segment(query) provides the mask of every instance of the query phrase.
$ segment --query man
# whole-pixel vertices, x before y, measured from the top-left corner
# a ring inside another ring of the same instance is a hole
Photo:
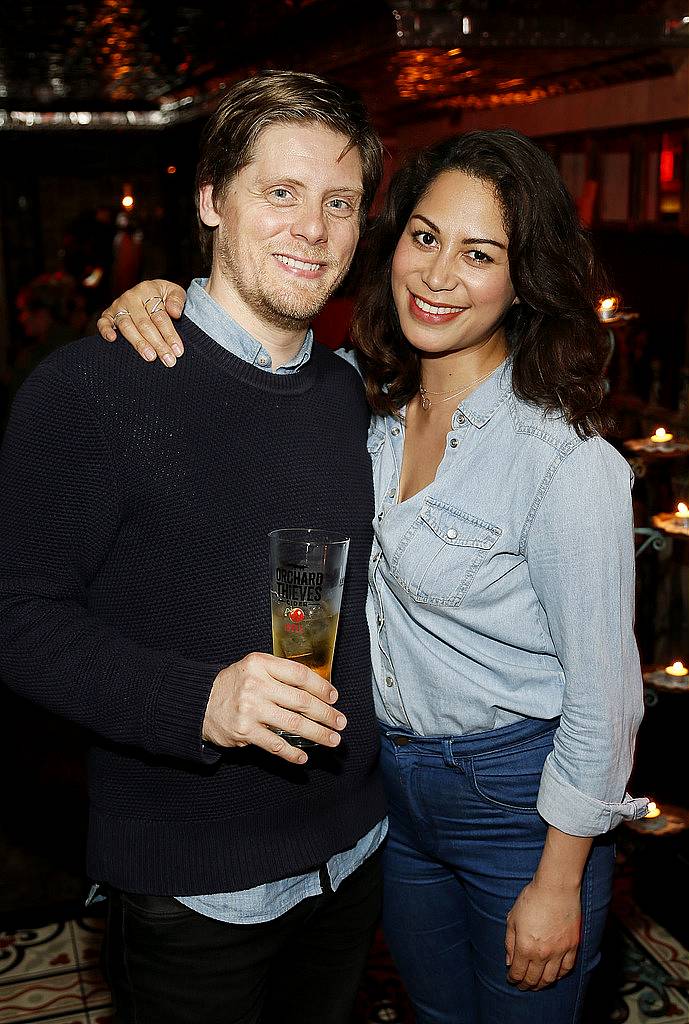
[[[187,354],[173,376],[156,363],[142,374],[132,349],[85,339],[61,350],[40,366],[17,396],[0,463],[0,509],[5,523],[0,548],[0,674],[13,689],[92,731],[88,871],[112,892],[106,955],[119,1021],[222,1024],[276,1020],[344,1024],[348,1019],[380,905],[377,851],[385,832],[364,609],[373,501],[365,439],[369,417],[361,384],[353,367],[312,342],[309,323],[346,274],[381,174],[382,148],[359,101],[316,76],[273,71],[234,85],[207,127],[197,173],[197,205],[203,244],[213,257],[206,289],[194,282],[180,328]],[[352,537],[332,685],[297,663],[271,657],[267,534],[272,528],[312,525]],[[278,729],[318,743],[308,755],[275,733]],[[126,320],[131,312],[120,308],[112,320]],[[151,294],[149,312],[162,300]]]

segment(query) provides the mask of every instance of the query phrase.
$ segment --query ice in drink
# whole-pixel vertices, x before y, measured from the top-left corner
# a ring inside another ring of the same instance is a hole
[[[276,656],[292,660],[297,660],[329,682],[331,676],[339,614],[333,614],[331,609],[326,605],[301,607],[277,604],[272,610],[273,652]]]
[[[349,539],[310,529],[274,530],[270,535],[271,602],[273,650],[275,656],[300,662],[330,682],[345,576]],[[314,742],[297,735],[279,733],[296,746],[313,746]]]

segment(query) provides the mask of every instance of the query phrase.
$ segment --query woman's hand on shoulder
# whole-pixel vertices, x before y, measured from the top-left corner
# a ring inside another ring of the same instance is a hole
[[[183,354],[184,348],[180,337],[175,329],[171,318],[177,319],[181,316],[186,298],[185,289],[167,280],[158,279],[141,282],[118,297],[101,315],[97,323],[97,328],[102,338],[107,341],[115,341],[119,332],[145,360],[151,362],[158,358],[168,367],[174,366],[177,358]]]
[[[581,914],[581,897],[579,888],[541,887],[535,879],[524,887],[508,915],[505,943],[508,978],[519,990],[539,990],[551,984],[568,973],[574,965],[580,940]]]

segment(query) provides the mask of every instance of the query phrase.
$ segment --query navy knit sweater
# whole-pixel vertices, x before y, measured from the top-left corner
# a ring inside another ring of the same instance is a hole
[[[383,815],[365,605],[373,503],[371,475],[366,448],[368,413],[361,383],[352,367],[317,344],[307,365],[293,375],[267,375],[224,350],[186,319],[180,325],[187,352],[174,371],[143,363],[128,345],[85,339],[56,352],[35,371],[16,398],[0,461],[0,675],[14,690],[93,732],[88,778],[91,804],[87,865],[90,876],[130,891],[161,894],[232,891],[303,872],[358,841]],[[208,754],[201,741],[202,723],[212,683],[219,669],[255,650],[271,652],[267,533],[274,528],[311,526],[344,533],[352,538],[333,675],[348,722],[337,750],[314,749],[305,767],[292,766],[253,747]]]

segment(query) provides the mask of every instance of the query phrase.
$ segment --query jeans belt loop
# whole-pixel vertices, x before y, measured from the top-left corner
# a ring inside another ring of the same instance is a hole
[[[443,750],[443,756],[445,764],[454,767],[456,766],[456,762],[453,751],[453,742],[451,737],[447,737],[442,740]]]

